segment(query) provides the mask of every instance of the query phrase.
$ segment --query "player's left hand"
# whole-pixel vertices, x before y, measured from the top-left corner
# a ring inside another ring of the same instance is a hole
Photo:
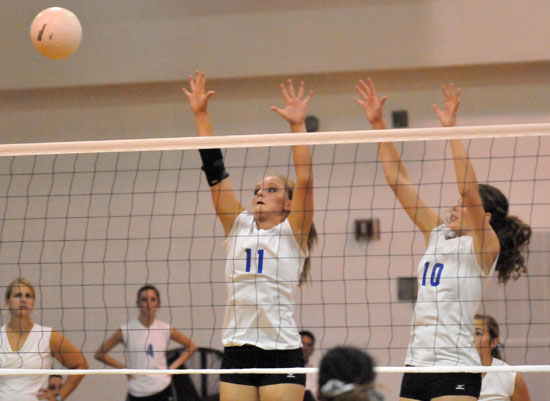
[[[443,127],[451,127],[456,125],[456,115],[458,108],[460,104],[460,87],[455,90],[454,83],[451,83],[448,88],[444,85],[442,85],[442,91],[444,95],[445,101],[445,106],[443,110],[440,109],[438,105],[434,104],[433,107]]]

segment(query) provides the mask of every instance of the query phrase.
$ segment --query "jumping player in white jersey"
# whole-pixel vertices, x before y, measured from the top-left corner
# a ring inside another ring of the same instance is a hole
[[[169,324],[156,318],[156,312],[160,304],[160,294],[156,287],[147,284],[137,291],[137,305],[140,311],[139,317],[126,323],[104,342],[95,354],[95,359],[119,369],[127,368],[132,369],[176,369],[186,362],[197,349],[196,345],[191,340]],[[153,374],[151,375],[129,375],[127,401],[166,401],[173,400],[170,375],[164,374]],[[171,339],[187,349],[168,367],[165,354]],[[110,356],[108,352],[119,343],[124,344],[125,352],[125,364]]]
[[[490,372],[482,374],[483,378],[481,392],[479,399],[481,401],[530,401],[529,391],[527,385],[519,372]],[[500,333],[498,324],[492,316],[488,315],[475,315],[474,320],[475,330],[474,343],[479,354],[482,366],[500,366],[507,365],[503,360],[499,347],[500,342],[499,337]]]
[[[500,282],[505,282],[512,276],[517,277],[526,267],[521,251],[529,241],[531,230],[528,226],[515,217],[508,216],[508,202],[504,195],[492,186],[479,184],[463,143],[459,140],[450,140],[460,200],[452,208],[444,220],[420,198],[416,189],[411,183],[406,169],[394,144],[387,142],[378,144],[380,158],[388,184],[409,216],[425,237],[427,249],[417,268],[419,290],[413,318],[411,337],[405,364],[412,366],[475,366],[480,364],[479,357],[473,345],[473,318],[481,300],[485,282],[496,268]],[[457,401],[478,400],[481,385],[481,374],[422,374],[404,374],[400,394],[401,400],[450,400]],[[372,81],[369,77],[367,84],[363,80],[355,87],[358,95],[355,100],[363,109],[374,129],[385,129],[386,125],[381,112],[387,97],[378,98]],[[442,87],[445,98],[445,109],[433,105],[443,127],[456,125],[456,114],[460,101],[460,90],[451,85]]]
[[[200,150],[201,157],[217,215],[224,229],[226,240],[224,244],[227,256],[226,273],[228,296],[223,332],[224,356],[222,368],[279,368],[304,366],[300,336],[293,317],[294,305],[293,291],[299,283],[306,281],[309,273],[309,250],[314,236],[313,221],[313,179],[309,146],[293,146],[296,181],[295,186],[288,178],[280,176],[267,176],[256,184],[252,201],[252,212],[247,212],[236,197],[224,166],[220,149]],[[256,374],[222,374],[220,389],[221,401],[270,401],[275,400],[302,401],[304,395],[305,375],[293,374],[270,375]],[[207,108],[209,99],[215,92],[205,90],[205,73],[198,71],[189,79],[190,91],[184,89],[194,115],[199,136],[214,136]],[[296,93],[290,79],[287,86],[281,84],[281,90],[286,104],[284,108],[271,107],[288,122],[292,132],[306,132],[305,125],[306,107],[313,93],[305,94],[303,81]]]
[[[77,347],[72,344],[63,334],[49,327],[40,326],[32,321],[31,314],[34,309],[36,298],[36,292],[31,282],[23,278],[18,278],[10,283],[7,287],[5,297],[6,306],[10,314],[10,319],[8,323],[0,328],[0,368],[7,369],[52,369],[54,358],[68,369],[88,369],[87,360]],[[48,388],[48,375],[14,375],[12,376],[0,376],[0,401],[32,401],[39,400],[62,401],[68,398],[82,380],[83,376],[69,375],[59,392],[54,391]]]

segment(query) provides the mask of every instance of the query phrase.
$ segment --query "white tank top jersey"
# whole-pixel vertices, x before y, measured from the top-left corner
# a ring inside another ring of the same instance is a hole
[[[267,230],[259,229],[252,214],[246,211],[241,213],[235,221],[231,231],[224,244],[227,260],[225,270],[228,294],[223,333],[223,346],[253,345],[266,350],[282,350],[301,348],[301,337],[298,332],[294,318],[294,294],[307,254],[303,252],[298,244],[287,219],[278,225]]]
[[[51,328],[34,324],[34,325],[25,342],[19,352],[12,351],[6,332],[6,325],[2,326],[0,330],[0,369],[51,369],[53,361],[50,348]],[[48,381],[48,375],[38,375],[36,376],[0,376],[0,401],[36,401],[38,392],[42,388],[47,387]]]
[[[167,369],[167,365],[165,353],[168,347],[171,335],[171,326],[167,323],[156,319],[151,326],[147,328],[140,323],[138,319],[134,319],[123,325],[121,327],[125,349],[125,354],[127,367],[131,369]],[[130,394],[136,397],[143,397],[155,394],[163,390],[170,385],[171,381],[170,375],[158,374],[153,375],[133,375],[133,378],[128,381],[128,390]]]
[[[510,401],[515,389],[515,381],[517,372],[488,372],[483,378],[481,391],[479,401]],[[507,366],[509,365],[497,358],[493,358],[491,366]]]
[[[486,276],[478,264],[473,245],[473,238],[469,236],[454,237],[454,233],[444,225],[440,225],[431,232],[427,249],[417,268],[418,286],[418,294],[413,317],[411,336],[405,363],[414,366],[452,366],[456,365],[475,366],[480,365],[479,356],[473,344],[473,320],[482,298],[482,292],[494,270],[498,258],[496,258],[490,273]]]

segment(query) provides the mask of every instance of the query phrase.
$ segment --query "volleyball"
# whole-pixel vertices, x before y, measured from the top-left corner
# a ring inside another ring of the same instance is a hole
[[[70,11],[66,9],[58,7],[51,7],[40,12],[33,20],[30,31],[31,40],[35,48],[43,55],[48,58],[55,59],[62,59],[66,58],[75,52],[78,48],[80,44],[82,36],[82,30],[81,25],[76,15]]]

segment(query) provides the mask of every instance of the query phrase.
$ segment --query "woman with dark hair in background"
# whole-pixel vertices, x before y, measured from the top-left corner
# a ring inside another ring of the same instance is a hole
[[[121,369],[177,369],[196,351],[197,347],[191,340],[169,324],[156,318],[156,312],[160,304],[160,294],[156,287],[147,284],[137,291],[137,305],[139,309],[139,317],[126,323],[102,344],[95,354],[95,359],[113,367]],[[167,374],[161,374],[143,375],[128,375],[128,401],[170,401],[172,396],[171,377]],[[165,355],[170,339],[187,348],[168,368]],[[119,361],[108,354],[110,350],[120,343],[124,344],[125,352],[125,363]]]
[[[479,401],[530,401],[529,391],[523,378],[519,372],[489,372],[483,374],[482,387]],[[479,354],[482,366],[505,366],[507,365],[503,360],[500,350],[500,333],[499,326],[495,319],[489,315],[481,315],[477,314],[474,318],[475,333],[474,336],[474,343]]]

